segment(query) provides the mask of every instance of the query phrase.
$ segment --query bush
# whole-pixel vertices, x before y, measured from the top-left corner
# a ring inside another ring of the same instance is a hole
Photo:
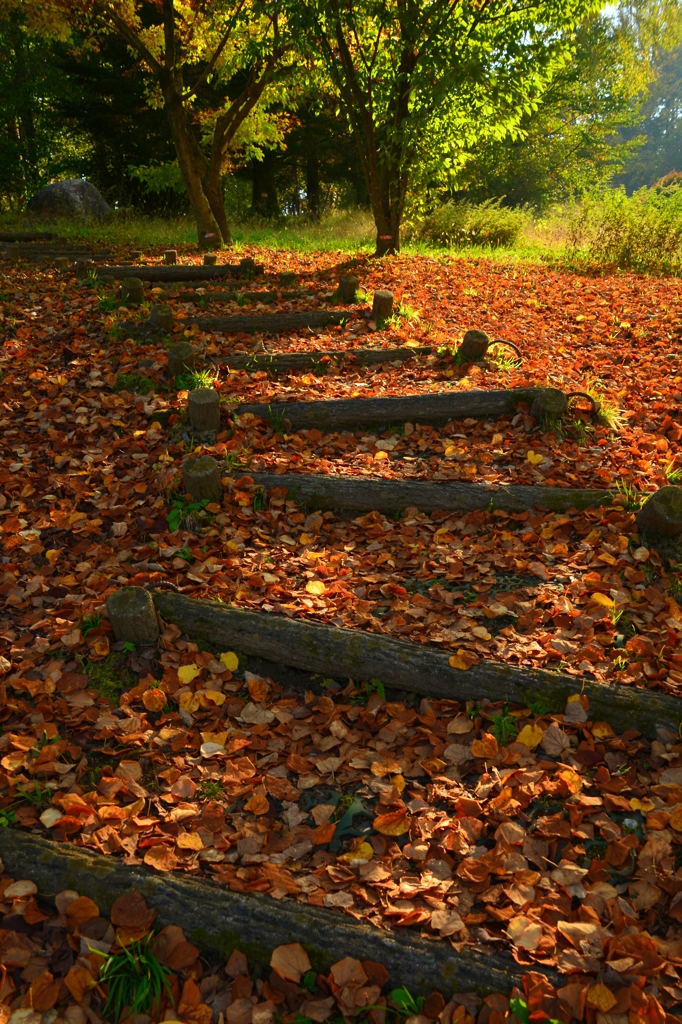
[[[671,184],[662,183],[649,188],[642,188],[628,198],[624,188],[599,190],[588,197],[581,203],[570,224],[568,253],[571,259],[602,266],[640,271],[674,273],[682,272],[682,186],[673,178]]]
[[[443,247],[489,246],[494,248],[514,245],[524,225],[526,214],[524,210],[501,206],[502,199],[492,199],[476,205],[464,200],[447,202],[418,225],[411,234],[412,239]]]

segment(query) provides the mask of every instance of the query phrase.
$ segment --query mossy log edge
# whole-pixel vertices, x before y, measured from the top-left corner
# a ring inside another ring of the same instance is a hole
[[[406,422],[434,424],[443,424],[455,419],[499,417],[513,414],[521,401],[531,405],[542,396],[546,389],[538,388],[500,390],[473,389],[469,391],[419,394],[415,395],[284,402],[265,404],[244,403],[233,407],[238,416],[248,412],[267,422],[282,417],[287,419],[295,430],[314,427],[320,429],[339,430],[372,424],[397,424]]]
[[[239,265],[230,265],[226,264],[214,266],[180,265],[162,265],[148,266],[136,264],[132,265],[105,265],[98,268],[98,275],[117,279],[121,279],[128,276],[135,276],[145,281],[154,281],[165,282],[189,280],[210,280],[234,277],[238,278],[254,271],[246,271]],[[258,276],[260,268],[256,267],[255,276]]]
[[[293,330],[303,330],[341,324],[342,322],[355,318],[357,311],[350,309],[334,311],[323,309],[282,313],[271,313],[225,317],[210,317],[188,318],[177,321],[182,326],[198,325],[202,331],[209,331],[229,334],[262,332],[281,333]]]
[[[383,963],[389,972],[392,986],[407,985],[414,996],[440,989],[448,999],[451,991],[508,992],[524,971],[509,955],[454,951],[447,941],[432,941],[409,929],[385,931],[357,922],[343,914],[291,900],[274,900],[267,895],[235,893],[182,875],[152,873],[142,865],[125,865],[120,858],[103,856],[69,844],[58,844],[8,827],[0,837],[0,850],[5,868],[16,879],[30,878],[38,885],[39,894],[48,899],[68,888],[95,901],[102,912],[109,913],[115,900],[128,889],[137,889],[157,913],[156,926],[181,925],[188,940],[196,944],[204,954],[219,956],[225,962],[236,947],[246,954],[252,976],[269,976],[271,952],[277,945],[300,942],[308,953],[314,970],[327,974],[332,964],[348,955]],[[557,985],[560,977],[554,972],[537,966]]]
[[[224,334],[283,333],[292,330],[302,330],[340,324],[342,320],[347,320],[355,316],[355,310],[340,311],[315,310],[306,312],[243,315],[224,318],[195,318],[179,319],[174,322],[181,331],[192,326],[199,326],[201,330]],[[118,324],[133,337],[155,328],[148,321],[144,324],[126,321]]]
[[[283,352],[250,354],[246,353],[235,353],[217,358],[216,362],[226,365],[234,369],[263,370],[277,372],[287,369],[316,368],[324,356],[339,363],[351,360],[361,366],[397,361],[402,362],[432,354],[432,346],[421,346],[417,348],[407,347],[400,347],[388,349],[374,348],[338,350],[317,350],[310,352]]]
[[[602,684],[584,678],[484,660],[462,672],[449,666],[450,653],[430,646],[358,630],[336,627],[280,615],[236,609],[155,588],[152,592],[155,607],[165,621],[176,623],[191,640],[217,653],[232,650],[304,671],[344,680],[350,677],[357,682],[378,679],[387,686],[425,696],[457,700],[507,699],[522,705],[543,698],[554,713],[563,712],[567,696],[579,691],[589,696],[591,721],[608,721],[616,731],[634,728],[653,740],[657,726],[676,726],[682,716],[682,701],[675,697],[619,684]]]
[[[610,491],[522,485],[501,485],[497,488],[469,482],[436,482],[425,480],[395,479],[375,477],[355,477],[327,474],[278,474],[251,472],[254,483],[268,490],[286,486],[289,497],[306,505],[311,509],[332,509],[368,512],[377,510],[385,512],[399,512],[412,505],[424,513],[439,510],[470,512],[479,510],[521,512],[540,506],[556,512],[564,512],[572,508],[581,509],[608,503],[614,498]]]

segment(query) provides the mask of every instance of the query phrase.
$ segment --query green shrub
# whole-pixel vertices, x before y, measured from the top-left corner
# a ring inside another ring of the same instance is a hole
[[[568,255],[575,261],[644,272],[679,273],[682,269],[682,186],[674,181],[671,185],[656,185],[648,189],[643,187],[628,198],[624,188],[599,190],[586,198],[577,210],[570,225]]]
[[[514,245],[522,229],[527,216],[525,210],[501,206],[502,199],[492,199],[476,205],[465,200],[453,201],[446,203],[420,223],[412,232],[412,238],[432,245],[461,248],[472,246],[488,246],[494,248]]]

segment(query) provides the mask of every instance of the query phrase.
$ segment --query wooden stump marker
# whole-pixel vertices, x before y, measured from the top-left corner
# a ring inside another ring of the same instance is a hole
[[[117,641],[124,641],[134,643],[136,647],[148,647],[157,645],[159,632],[156,614],[150,592],[141,587],[127,586],[117,591],[109,597],[106,603],[107,612]]]
[[[201,435],[217,433],[220,426],[220,395],[212,388],[197,388],[188,393],[188,408],[190,421],[193,429]]]
[[[206,500],[219,502],[222,497],[222,488],[220,466],[211,456],[206,455],[198,458],[189,458],[184,461],[182,469],[183,475],[183,485],[187,493],[191,494],[195,501]]]
[[[190,343],[185,342],[181,342],[170,347],[168,351],[168,360],[167,367],[169,377],[174,378],[186,372],[194,369],[196,351]]]

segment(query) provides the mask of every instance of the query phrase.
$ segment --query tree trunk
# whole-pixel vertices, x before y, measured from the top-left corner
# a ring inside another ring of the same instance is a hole
[[[318,155],[316,146],[312,142],[308,151],[306,162],[306,180],[307,212],[308,218],[316,221],[320,219],[320,199],[319,176],[319,166]]]
[[[224,201],[224,197],[221,184],[220,175],[214,181],[214,177],[211,173],[204,184],[204,190],[207,196],[212,211],[218,223],[224,244],[227,245],[232,245],[233,241],[232,233],[227,218]]]
[[[197,226],[198,240],[200,247],[209,249],[222,244],[223,238],[221,228],[204,189],[202,178],[208,169],[200,164],[205,161],[192,134],[181,98],[174,81],[162,82],[166,110],[180,168]]]
[[[252,204],[253,212],[268,218],[279,216],[279,206],[274,175],[274,156],[271,150],[266,150],[261,161],[254,160],[252,168],[253,182]]]

